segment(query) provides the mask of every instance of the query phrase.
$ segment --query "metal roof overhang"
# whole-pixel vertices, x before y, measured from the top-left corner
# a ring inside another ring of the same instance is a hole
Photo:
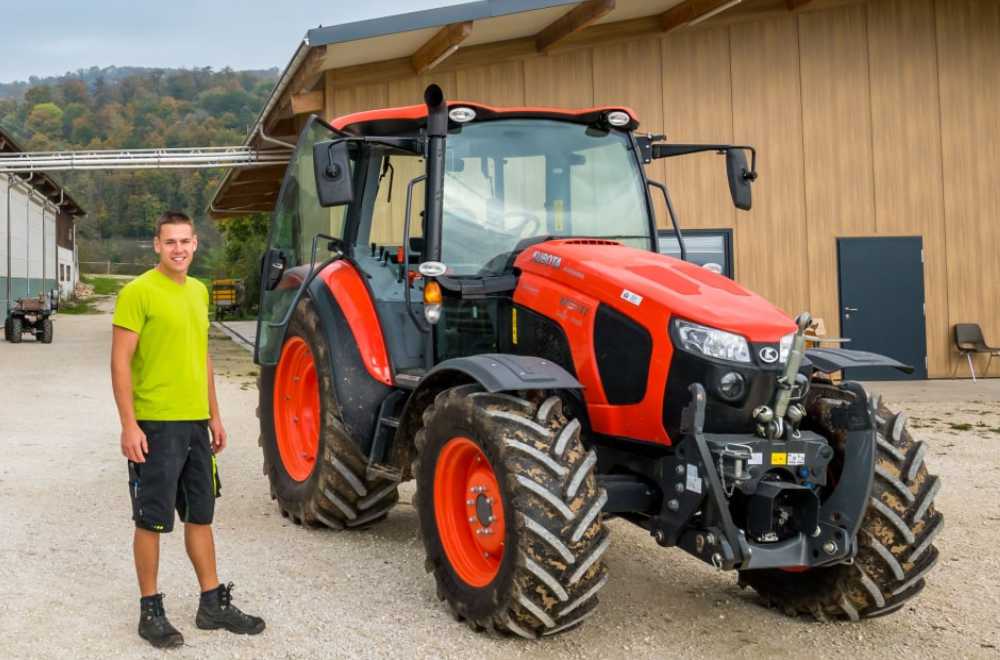
[[[461,45],[448,51],[538,37],[541,31],[567,19],[573,11],[593,12],[580,31],[600,30],[605,23],[640,22],[644,31],[667,30],[702,21],[740,4],[785,6],[786,0],[477,0],[456,5],[313,29],[308,32],[279,78],[245,142],[259,149],[287,149],[292,146],[295,110],[291,107],[292,95],[323,89],[324,72],[406,61],[450,26],[470,24],[462,34]],[[217,219],[272,211],[285,170],[282,166],[248,171],[232,170],[227,173],[213,196],[208,212]],[[276,137],[268,133],[281,124]]]
[[[60,183],[44,172],[33,172],[22,176],[12,174],[8,176],[20,179],[59,208],[61,212],[71,217],[78,217],[86,215],[86,211],[67,193]],[[24,151],[13,139],[8,133],[0,129],[0,153],[20,153]]]

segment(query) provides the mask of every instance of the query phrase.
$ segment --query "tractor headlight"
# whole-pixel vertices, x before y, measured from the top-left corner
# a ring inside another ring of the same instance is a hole
[[[747,363],[751,362],[748,341],[742,336],[678,319],[673,322],[676,333],[681,348],[688,351],[727,361]]]
[[[783,364],[787,363],[795,336],[795,332],[792,332],[780,339],[779,348],[779,362]]]

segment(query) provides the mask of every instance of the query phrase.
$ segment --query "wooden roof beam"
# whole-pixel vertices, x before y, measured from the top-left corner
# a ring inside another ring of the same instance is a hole
[[[324,109],[324,90],[319,90],[295,94],[290,97],[290,108],[291,114],[296,115],[316,113],[321,113]]]
[[[813,0],[786,0],[786,6],[789,11],[794,11],[811,3]]]
[[[417,50],[410,58],[411,66],[416,74],[422,74],[432,69],[458,50],[460,44],[468,38],[473,28],[473,21],[465,21],[447,25],[440,30]]]
[[[673,7],[659,16],[662,30],[668,32],[678,28],[700,22],[712,17],[740,3],[743,0],[686,0],[680,4]]]
[[[536,48],[539,52],[546,53],[558,43],[567,37],[582,30],[600,18],[613,11],[616,5],[616,0],[588,0],[580,4],[536,34],[535,39]]]

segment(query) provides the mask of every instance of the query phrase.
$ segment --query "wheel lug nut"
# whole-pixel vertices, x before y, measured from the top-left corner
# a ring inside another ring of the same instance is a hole
[[[471,516],[467,519],[470,524],[474,524],[476,522],[476,518],[475,516]]]
[[[469,506],[473,506],[475,502],[471,499],[467,499],[465,503]]]

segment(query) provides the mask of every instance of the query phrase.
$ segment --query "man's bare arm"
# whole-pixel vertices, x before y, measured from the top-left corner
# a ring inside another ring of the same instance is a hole
[[[121,449],[123,456],[136,463],[143,463],[149,450],[146,438],[137,422],[134,408],[131,369],[130,365],[139,340],[139,334],[117,326],[113,326],[111,361],[111,372],[113,391],[122,429],[121,436]]]
[[[210,355],[207,358],[207,375],[210,415],[209,427],[212,435],[213,449],[215,453],[219,453],[226,447],[227,439],[227,434],[222,423],[220,414],[215,385],[213,364]]]

